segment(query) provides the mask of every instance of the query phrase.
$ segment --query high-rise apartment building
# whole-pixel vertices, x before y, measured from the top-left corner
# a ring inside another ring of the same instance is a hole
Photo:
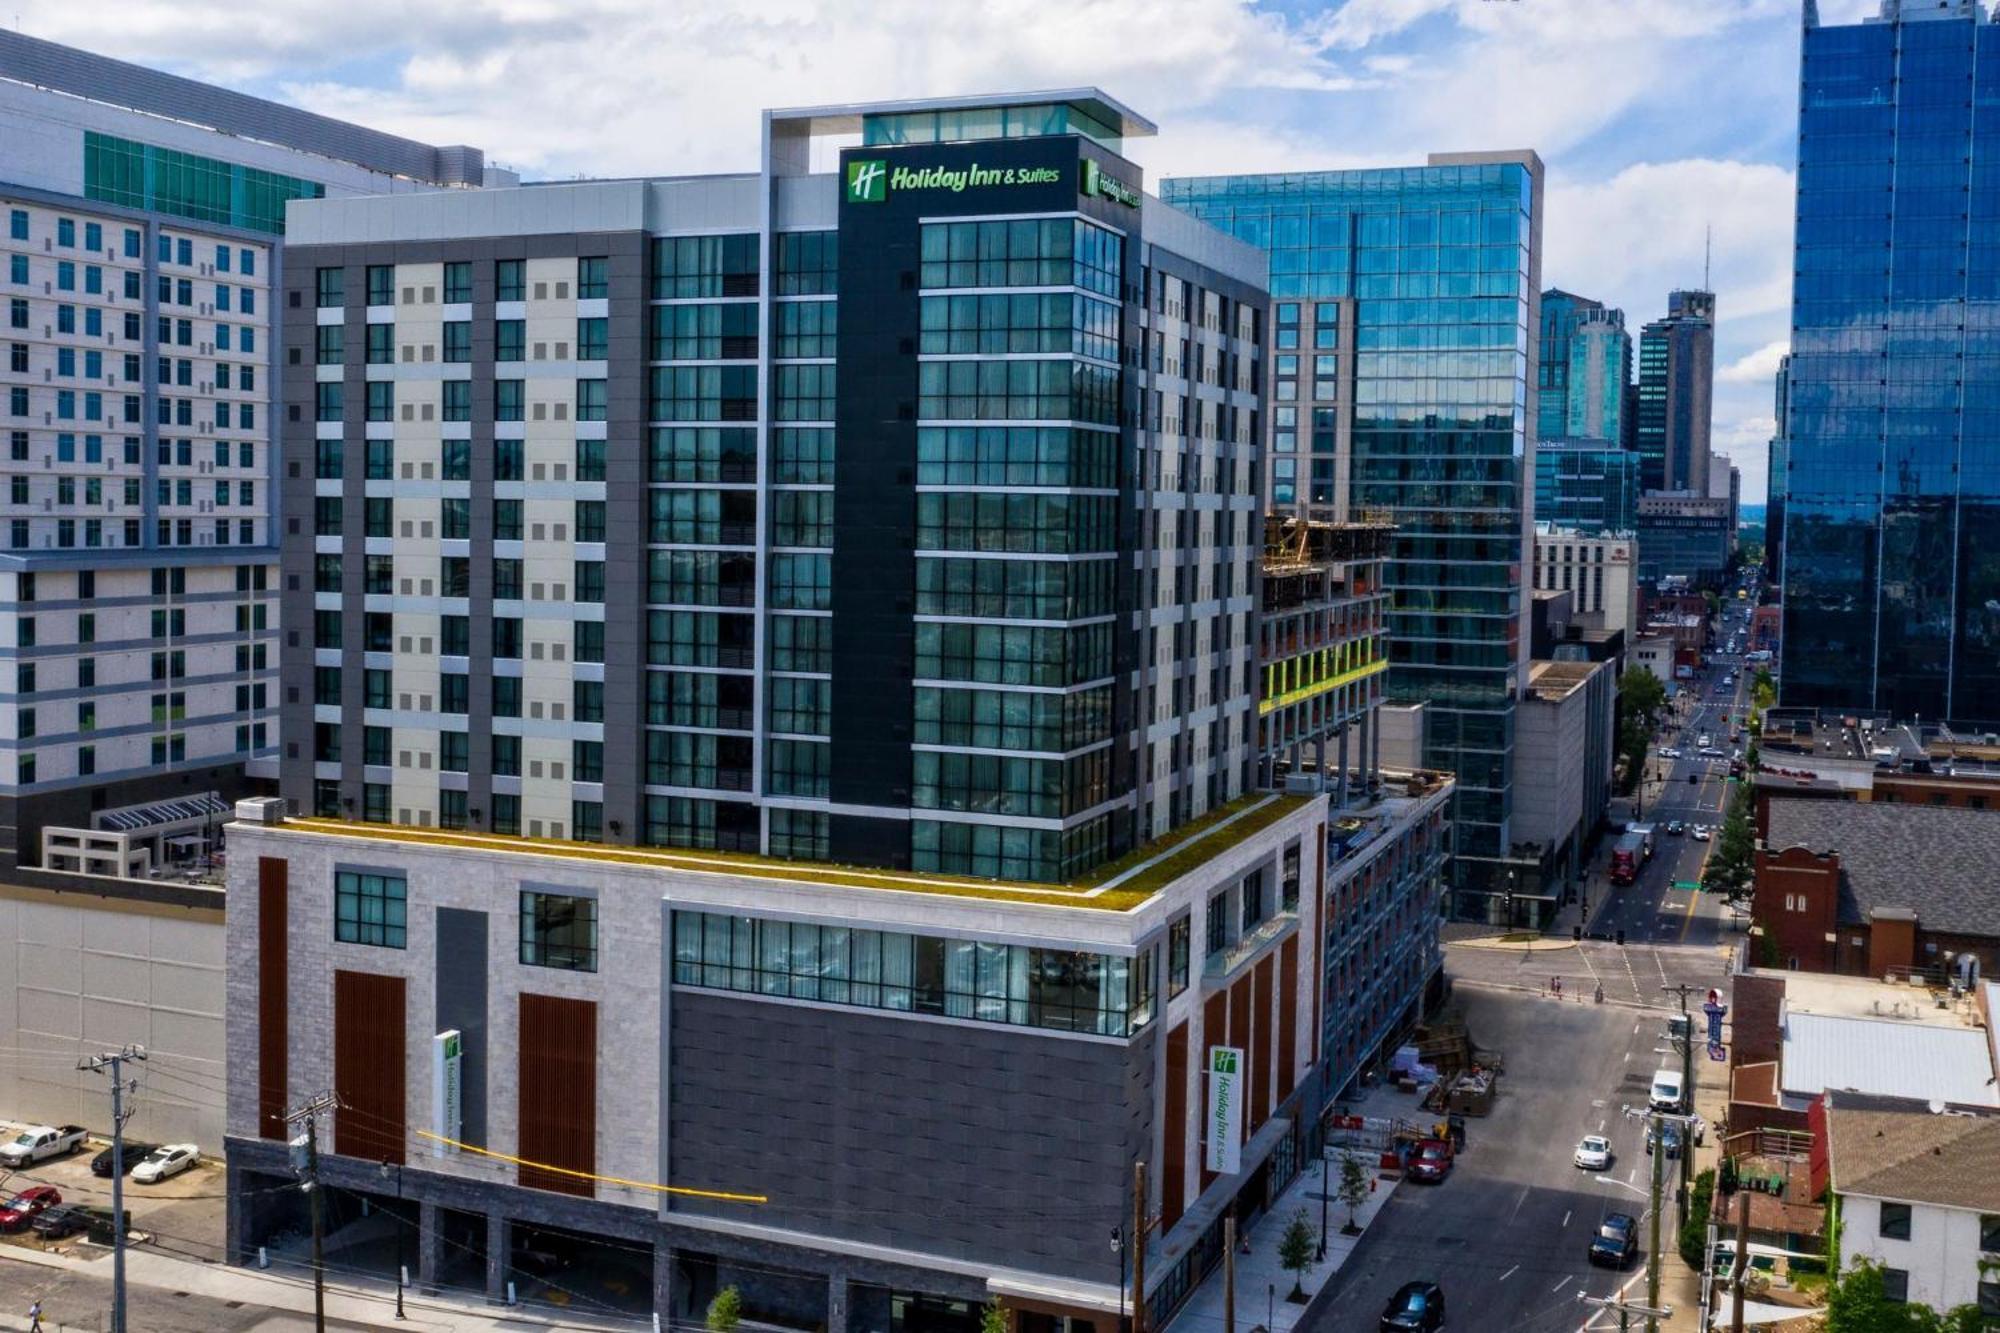
[[[1556,288],[1542,294],[1538,406],[1538,441],[1578,438],[1621,441],[1625,432],[1626,390],[1632,375],[1632,346],[1623,311]]]
[[[1427,700],[1423,762],[1456,773],[1454,881],[1468,894],[1500,893],[1514,848],[1509,826],[1514,709],[1524,684],[1529,642],[1522,625],[1532,527],[1540,288],[1541,163],[1533,153],[1436,154],[1422,167],[1175,179],[1164,182],[1162,197],[1270,251],[1281,357],[1287,352],[1282,311],[1297,303],[1301,357],[1344,345],[1353,347],[1352,392],[1323,400],[1317,374],[1276,375],[1272,427],[1273,475],[1308,443],[1317,470],[1326,433],[1329,485],[1347,468],[1355,508],[1383,511],[1396,526],[1386,575],[1392,592],[1390,697]]]
[[[1782,534],[1784,603],[1782,700],[1789,706],[1881,712],[1985,726],[2000,717],[2000,569],[1990,556],[2000,541],[2000,410],[1990,398],[2000,375],[2000,197],[1991,102],[2000,96],[2000,34],[1984,6],[1972,3],[1905,5],[1886,0],[1874,21],[1823,26],[1813,3],[1805,5],[1802,40],[1795,269]]]
[[[1642,486],[1645,491],[1670,490],[1706,494],[1709,487],[1715,302],[1713,292],[1676,290],[1670,294],[1667,317],[1646,324],[1640,334],[1635,442],[1642,461]]]
[[[1032,1333],[1108,1318],[1136,1295],[1162,1324],[1217,1259],[1224,1214],[1318,1155],[1320,1109],[1407,1024],[1440,963],[1435,934],[1451,782],[1438,773],[1380,773],[1360,722],[1380,701],[1384,528],[1362,524],[1300,566],[1282,641],[1257,638],[1262,444],[1272,368],[1265,254],[1146,194],[1123,142],[1154,127],[1100,91],[767,112],[760,172],[297,204],[289,214],[284,346],[285,611],[283,800],[247,803],[230,836],[231,1255],[288,1226],[282,1106],[308,1086],[335,1089],[326,1182],[416,1223],[420,1280],[446,1279],[462,1234],[486,1257],[472,1279],[498,1297],[519,1254],[614,1238],[652,1278],[628,1291],[635,1310],[693,1319],[720,1287],[823,1327],[972,1329],[995,1297]],[[1270,729],[1334,737],[1342,775],[1284,795],[1254,790],[1264,657],[1284,663]],[[1138,1160],[1147,1163],[1146,1283],[1123,1293],[1102,1238],[1130,1218]],[[1531,193],[1496,165],[1489,227],[1513,292]],[[1238,1113],[1210,1122],[1205,1088],[1235,1078]],[[420,1075],[426,1051],[451,1064],[455,1099]],[[994,1209],[909,1208],[945,1188]],[[381,1160],[410,1166],[388,1195]]]
[[[6,31],[0,33],[0,344],[0,422],[7,490],[0,504],[0,868],[41,864],[44,826],[89,826],[95,812],[208,793],[241,794],[246,766],[277,754],[277,461],[272,448],[285,203],[292,199],[480,184],[485,174],[478,150],[428,146]]]

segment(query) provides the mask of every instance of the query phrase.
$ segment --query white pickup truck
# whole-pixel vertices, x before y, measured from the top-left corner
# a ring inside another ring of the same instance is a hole
[[[88,1138],[87,1128],[75,1124],[60,1127],[38,1126],[25,1129],[0,1147],[0,1164],[10,1168],[19,1168],[50,1159],[68,1155],[83,1148]]]

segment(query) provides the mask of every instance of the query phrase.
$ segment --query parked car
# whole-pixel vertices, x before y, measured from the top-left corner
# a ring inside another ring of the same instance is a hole
[[[177,1144],[158,1147],[144,1159],[132,1173],[134,1181],[140,1183],[159,1183],[183,1172],[199,1160],[198,1147],[193,1144]]]
[[[1609,1140],[1603,1136],[1591,1135],[1582,1139],[1575,1150],[1574,1163],[1578,1168],[1594,1171],[1607,1170],[1611,1165],[1614,1154]]]
[[[1590,1241],[1588,1259],[1591,1264],[1622,1268],[1633,1259],[1637,1251],[1638,1222],[1628,1214],[1612,1213],[1605,1216]]]
[[[1446,1303],[1438,1283],[1426,1281],[1413,1281],[1405,1284],[1392,1296],[1385,1307],[1379,1323],[1380,1333],[1434,1333],[1444,1327]]]
[[[54,1187],[36,1186],[23,1191],[0,1207],[0,1232],[15,1233],[26,1229],[42,1213],[61,1204],[61,1195]]]
[[[1683,1147],[1683,1129],[1679,1123],[1670,1121],[1664,1124],[1658,1132],[1657,1137],[1663,1141],[1665,1156],[1670,1160],[1675,1160],[1680,1157]],[[1645,1149],[1649,1155],[1654,1151],[1656,1139],[1656,1131],[1649,1127],[1646,1137]]]
[[[1652,1110],[1677,1112],[1681,1109],[1684,1081],[1681,1073],[1678,1069],[1662,1068],[1656,1072],[1649,1089],[1649,1103]]]
[[[140,1163],[160,1146],[128,1140],[123,1144],[123,1165],[125,1174],[130,1175]],[[108,1178],[112,1173],[113,1154],[111,1148],[107,1147],[93,1158],[90,1167],[93,1175]]]
[[[61,1239],[86,1231],[91,1220],[83,1206],[66,1204],[49,1208],[33,1219],[30,1225],[34,1233],[46,1239]]]
[[[88,1139],[88,1129],[77,1124],[58,1127],[43,1125],[23,1130],[0,1148],[0,1165],[17,1169],[36,1163],[68,1155],[82,1148]]]
[[[1408,1168],[1409,1177],[1414,1181],[1429,1183],[1441,1183],[1449,1173],[1453,1164],[1453,1148],[1448,1140],[1431,1138],[1423,1140]]]

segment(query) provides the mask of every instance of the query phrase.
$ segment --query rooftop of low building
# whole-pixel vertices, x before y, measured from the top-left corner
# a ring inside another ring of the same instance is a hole
[[[419,847],[621,864],[690,873],[925,894],[1117,912],[1135,908],[1183,876],[1309,804],[1311,797],[1254,791],[1067,883],[1019,881],[796,860],[743,852],[613,845],[314,817],[291,817],[273,825],[239,819],[232,828],[279,828],[292,835],[401,843]]]
[[[2000,1116],[1912,1105],[1890,1109],[1836,1096],[1829,1099],[1826,1117],[1826,1148],[1832,1186],[1835,1192],[1990,1213],[2000,1211]]]
[[[1879,801],[1835,802],[1822,799],[1788,799],[1774,796],[1769,802],[1765,847],[1773,853],[1799,846],[1817,854],[1835,853],[1840,858],[1840,922],[1858,925],[1889,909],[1913,910],[1925,931],[2000,938],[2000,827],[2000,811]]]

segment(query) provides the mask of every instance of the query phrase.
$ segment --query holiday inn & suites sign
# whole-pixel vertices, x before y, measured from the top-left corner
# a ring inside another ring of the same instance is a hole
[[[1063,180],[1063,169],[1053,165],[987,166],[975,162],[962,166],[930,165],[904,166],[880,158],[848,159],[845,169],[845,202],[852,204],[882,203],[891,193],[920,192],[962,193],[969,189],[1042,187],[1057,184]],[[1135,208],[1141,205],[1141,192],[1108,173],[1094,159],[1084,158],[1080,162],[1079,193]]]

